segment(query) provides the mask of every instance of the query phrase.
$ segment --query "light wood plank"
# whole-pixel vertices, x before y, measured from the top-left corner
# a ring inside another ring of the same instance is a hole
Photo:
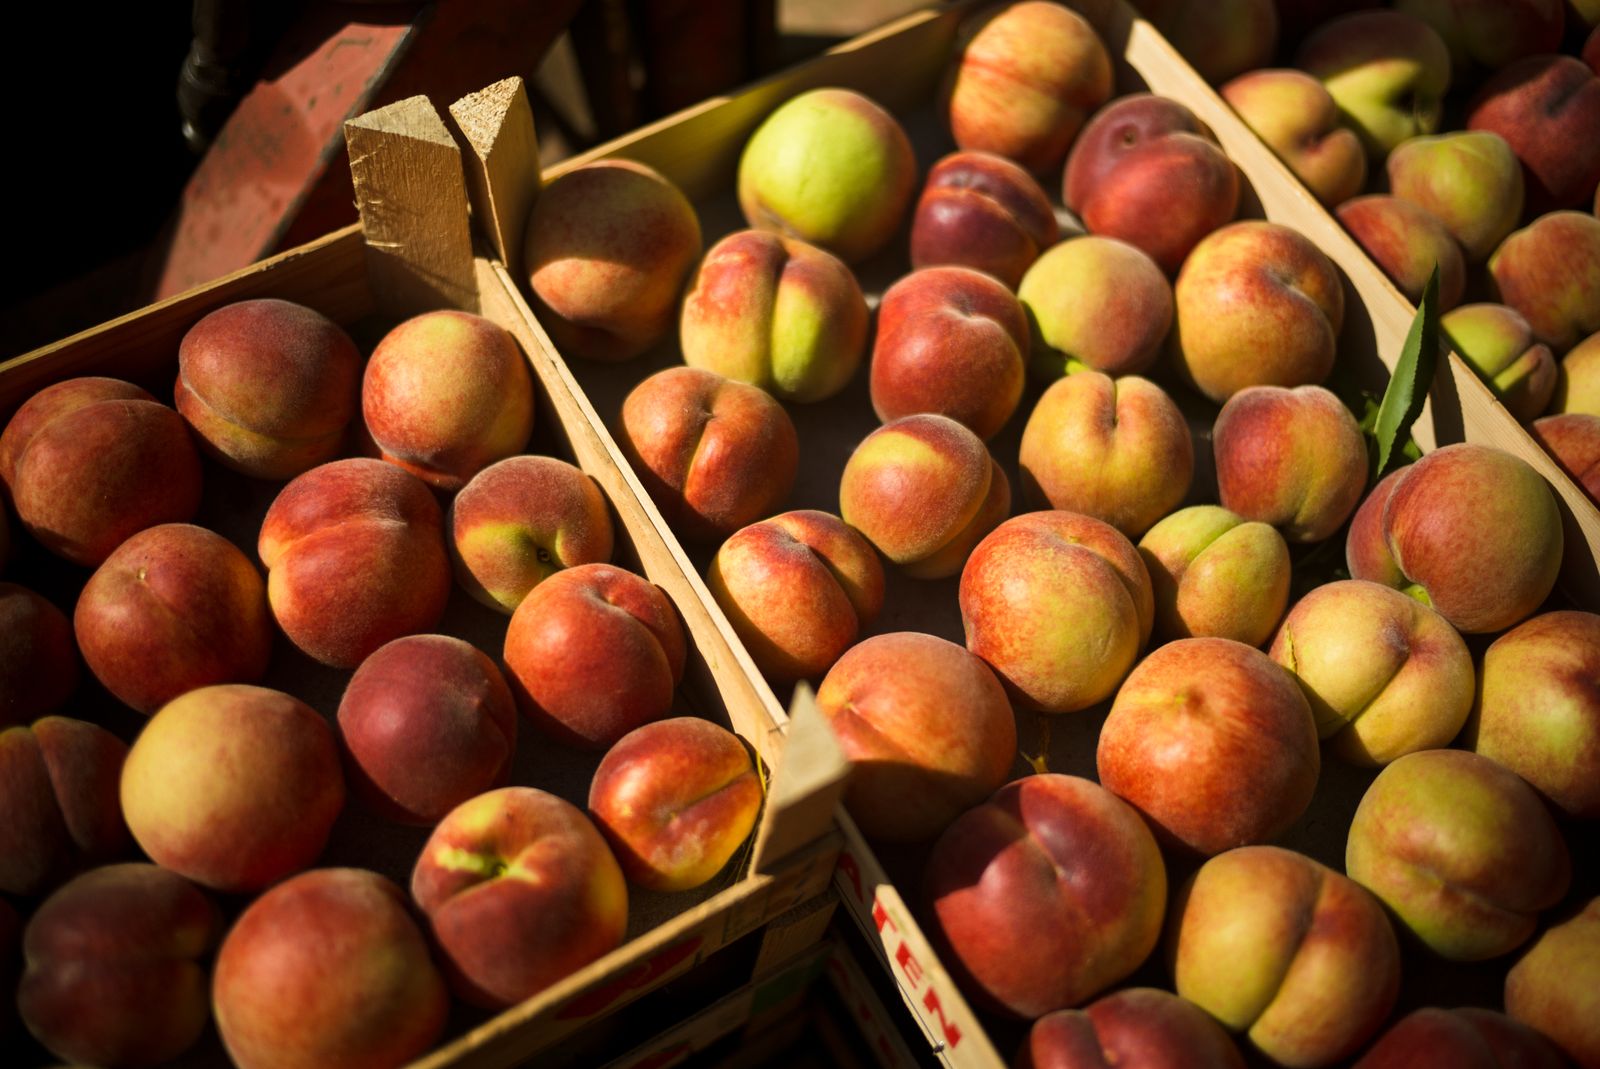
[[[810,687],[802,683],[797,686],[791,706],[783,761],[775,768],[754,850],[754,870],[766,871],[819,835],[819,830],[828,826],[843,795],[850,767],[832,730],[817,707]]]
[[[466,173],[473,215],[479,230],[486,236],[499,259],[515,274],[520,274],[526,224],[540,188],[539,150],[530,102],[521,76],[494,83],[451,104],[448,112],[466,147]]]

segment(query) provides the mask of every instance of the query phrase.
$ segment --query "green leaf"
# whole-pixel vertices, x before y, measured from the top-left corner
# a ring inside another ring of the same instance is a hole
[[[1373,433],[1378,449],[1374,478],[1382,478],[1398,450],[1404,451],[1409,430],[1420,414],[1433,378],[1439,353],[1438,293],[1439,271],[1436,264],[1425,288],[1416,314],[1378,410]]]

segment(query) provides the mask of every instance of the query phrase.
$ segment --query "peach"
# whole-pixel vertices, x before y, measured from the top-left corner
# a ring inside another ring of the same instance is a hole
[[[1179,370],[1206,396],[1219,404],[1238,391],[1250,385],[1300,386],[1323,382],[1332,369],[1344,316],[1343,289],[1339,274],[1325,254],[1296,230],[1265,221],[1244,221],[1228,225],[1204,238],[1191,254],[1175,282],[1176,336],[1175,357]]]
[[[1296,69],[1261,69],[1242,74],[1221,87],[1220,94],[1254,132],[1283,160],[1299,179],[1325,206],[1333,207],[1360,193],[1367,176],[1366,152],[1355,132],[1341,124],[1337,105],[1320,81]]]
[[[1451,961],[1478,961],[1502,955],[1526,941],[1535,929],[1538,913],[1562,900],[1570,881],[1570,857],[1559,830],[1535,792],[1514,773],[1485,757],[1459,750],[1430,750],[1404,755],[1383,769],[1364,794],[1350,823],[1346,851],[1346,873],[1382,899],[1401,924],[1433,952]]]
[[[779,399],[801,402],[819,401],[839,393],[853,378],[866,348],[869,312],[858,282],[847,265],[831,253],[798,239],[762,230],[747,230],[728,235],[709,250],[693,277],[681,311],[679,337],[685,364],[761,388]]]
[[[908,575],[917,578],[942,578],[959,572],[973,546],[1000,522],[1010,510],[1011,496],[1008,480],[981,440],[962,424],[939,414],[916,414],[895,420],[870,433],[853,451],[842,472],[839,495],[841,517]]]
[[[1156,631],[1161,638],[1220,637],[1259,647],[1269,639],[1288,605],[1291,574],[1290,554],[1282,536],[1272,526],[1242,517],[1218,506],[1199,505],[1176,511],[1152,526],[1137,545],[1150,576],[1155,603]]]
[[[1110,696],[1130,670],[1150,636],[1155,610],[1149,575],[1133,543],[1109,524],[1075,513],[1052,511],[1020,515],[1001,524],[977,546],[961,575],[959,600],[967,648],[993,667],[1018,707],[1045,712],[1068,712],[1083,709]]]
[[[487,465],[523,451],[534,425],[533,385],[526,359],[510,333],[490,320],[462,311],[439,310],[412,317],[389,331],[373,351],[362,380],[361,403],[366,428],[383,457],[440,490],[455,492]]]
[[[175,405],[207,453],[229,468],[257,478],[285,480],[338,456],[357,403],[363,356],[342,328],[316,310],[285,300],[264,298],[234,302],[208,313],[190,328],[179,345]]]
[[[1037,174],[1048,171],[1063,158],[1088,116],[1109,99],[1113,90],[1113,72],[1109,54],[1088,20],[1059,4],[1028,0],[978,15],[962,29],[964,40],[945,83],[944,107],[953,139],[961,149],[988,151],[1011,159]]]
[[[74,631],[86,664],[105,687],[122,702],[147,715],[182,693],[210,684],[259,681],[267,670],[274,634],[265,581],[250,560],[235,545],[211,530],[187,524],[162,524],[135,534],[115,550],[86,582],[74,612]]]
[[[1496,640],[1485,653],[1475,702],[1463,741],[1465,747],[1514,771],[1568,816],[1591,820],[1600,818],[1600,616],[1588,612],[1559,611],[1532,617]]]
[[[987,272],[1015,291],[1028,267],[1059,238],[1059,228],[1051,203],[1040,185],[1026,170],[1004,157],[989,152],[969,151],[948,154],[931,167],[914,212],[910,238],[910,260],[915,269],[944,265],[959,265]]]
[[[1476,679],[1471,656],[1459,634],[1437,612],[1389,587],[1357,579],[1318,586],[1297,603],[1279,630],[1270,652],[1272,659],[1295,675],[1310,705],[1320,738],[1332,740],[1332,749],[1342,757],[1360,765],[1384,765],[1409,752],[1444,747],[1459,733],[1471,708]]]
[[[1138,0],[1137,7],[1207,82],[1217,85],[1241,73],[1268,66],[1277,50],[1279,22],[1275,0],[1229,0],[1225,2],[1199,5],[1178,0]]]
[[[749,226],[781,233],[824,248],[849,264],[863,260],[885,246],[898,230],[916,187],[916,162],[909,139],[893,116],[872,100],[850,89],[826,88],[804,92],[783,103],[764,120],[744,147],[737,170],[737,197]]]
[[[1168,276],[1176,273],[1198,241],[1235,218],[1238,209],[1240,181],[1238,169],[1219,147],[1210,131],[1186,106],[1174,100],[1149,94],[1133,94],[1118,98],[1094,115],[1074,143],[1063,176],[1063,203],[1079,216],[1090,233],[1122,240],[1145,252]]]
[[[480,604],[510,614],[532,588],[558,570],[582,564],[609,562],[614,548],[614,530],[606,499],[593,478],[565,461],[545,456],[519,456],[503,459],[483,469],[453,497],[445,517],[451,558],[458,583]]]
[[[1379,482],[1351,522],[1346,551],[1351,576],[1391,585],[1431,606],[1463,633],[1484,633],[1506,629],[1533,613],[1553,589],[1562,558],[1562,527],[1553,492],[1529,465],[1509,453],[1475,444],[1457,444],[1441,448]]]
[[[363,661],[348,682],[338,707],[337,722],[354,788],[378,813],[409,824],[434,825],[462,801],[508,782],[516,741],[516,703],[495,661],[465,641],[445,635],[415,635],[392,640]]]
[[[258,890],[310,865],[320,853],[346,798],[335,733],[317,712],[289,694],[254,686],[229,684],[195,689],[167,704],[150,719],[128,752],[120,784],[121,807],[134,838],[153,861],[205,886],[230,893]]]
[[[37,720],[31,727],[19,726],[0,730],[0,809],[7,817],[0,825],[0,892],[32,897],[49,890],[73,872],[128,854],[131,841],[121,810],[117,790],[128,747],[108,730],[84,721],[54,716]]]
[[[1553,210],[1586,207],[1600,182],[1600,142],[1592,135],[1600,126],[1600,76],[1574,56],[1532,55],[1507,66],[1484,84],[1468,105],[1466,128],[1495,132],[1507,141],[1523,166],[1526,191],[1526,212],[1529,219]]]
[[[1214,424],[1212,439],[1221,505],[1244,518],[1271,524],[1290,542],[1319,542],[1337,532],[1358,506],[1368,478],[1367,446],[1357,421],[1335,394],[1317,385],[1292,389],[1257,385],[1237,392],[1225,403]]]
[[[1067,1009],[1051,1012],[1035,1021],[1017,1058],[1013,1062],[1014,1069],[1109,1069],[1112,1065],[1128,1069],[1244,1069],[1244,1063],[1234,1043],[1209,1015],[1185,999],[1156,988],[1133,986],[1103,997],[1081,1010]]]
[[[670,333],[682,288],[702,249],[701,229],[694,208],[674,184],[649,167],[627,159],[604,159],[573,169],[543,187],[530,214],[523,249],[523,263],[538,318],[562,352],[602,361],[620,361],[635,358]]]
[[[1022,395],[1029,342],[1028,320],[1018,299],[999,280],[960,265],[920,269],[898,280],[881,298],[870,372],[870,394],[877,417],[884,422],[919,413],[936,413],[952,418],[986,440],[994,436],[1012,416]]]
[[[41,905],[30,920],[23,936],[27,967],[16,994],[19,1012],[30,1032],[56,1056],[79,1065],[156,1066],[173,1060],[198,1042],[209,1017],[204,963],[221,935],[223,920],[215,904],[189,881],[160,867],[144,863],[127,863],[95,869],[67,883]]]
[[[1056,381],[1041,395],[1024,428],[1018,453],[1024,498],[1030,505],[1083,513],[1109,523],[1131,539],[1139,536],[1179,505],[1189,491],[1193,474],[1193,445],[1187,423],[1175,403],[1161,387],[1136,375],[1114,379],[1098,372],[1081,372]]]
[[[1361,11],[1334,18],[1307,36],[1298,49],[1293,65],[1322,81],[1350,125],[1355,129],[1375,162],[1410,137],[1433,133],[1440,123],[1443,98],[1451,80],[1450,52],[1438,33],[1425,22],[1409,14],[1395,11]]]
[[[1564,354],[1587,336],[1600,331],[1600,218],[1577,211],[1556,211],[1540,217],[1530,225],[1508,236],[1487,262],[1493,288],[1499,301],[1516,309],[1529,321],[1536,339],[1549,345],[1554,353]]]
[[[1474,1006],[1449,1009],[1429,1007],[1413,1011],[1389,1028],[1355,1064],[1355,1069],[1408,1069],[1437,1066],[1441,1069],[1497,1069],[1514,1066],[1524,1069],[1565,1069],[1566,1061],[1548,1039],[1539,1032],[1503,1014]]]
[[[201,464],[182,417],[133,384],[105,378],[78,378],[56,383],[39,391],[19,408],[0,434],[0,479],[22,526],[48,550],[81,566],[96,567],[126,538],[150,525],[191,520],[197,510],[201,492]]]
[[[1562,0],[1398,0],[1397,9],[1422,19],[1434,28],[1449,48],[1453,66],[1466,72],[1474,65],[1494,70],[1527,56],[1556,52],[1560,49],[1564,21]]]
[[[633,729],[666,716],[683,675],[687,651],[683,629],[672,603],[660,588],[637,575],[606,564],[588,564],[561,571],[534,589],[513,614],[505,639],[503,659],[518,707],[545,733],[566,743],[594,750],[607,749]]]
[[[624,877],[606,842],[580,809],[552,794],[529,787],[505,787],[462,803],[439,824],[421,851],[411,878],[411,895],[426,916],[449,982],[459,997],[481,1007],[498,1008],[522,1001],[619,946],[627,928],[628,898]]]
[[[848,650],[826,675],[816,701],[853,768],[845,800],[853,818],[868,837],[886,842],[917,842],[932,839],[964,811],[986,798],[1007,780],[1016,752],[1016,726],[1006,694],[988,665],[963,648],[936,636],[900,631],[871,637]]]
[[[1205,1010],[1232,1031],[1244,1033],[1254,1047],[1280,1066],[1324,1066],[1354,1054],[1381,1026],[1396,1001],[1400,985],[1400,947],[1379,901],[1354,881],[1301,854],[1271,846],[1245,846],[1209,859],[1174,898],[1167,937],[1177,993]]]
[[[249,905],[229,931],[218,952],[212,988],[218,1030],[230,1057],[240,1069],[284,1069],[305,1065],[374,1069],[407,1064],[433,1046],[443,1032],[449,1010],[448,993],[421,931],[408,910],[403,891],[383,875],[352,867],[303,872],[268,891]]]
[[[392,638],[432,629],[442,615],[451,590],[451,569],[445,548],[440,507],[425,483],[396,466],[365,458],[351,458],[319,466],[289,482],[269,506],[258,539],[258,555],[268,570],[268,600],[277,623],[295,646],[323,664],[351,669]]]
[[[50,601],[24,586],[0,581],[0,727],[29,722],[62,706],[76,689],[79,674],[78,661],[71,625],[64,613]]]
[[[1115,238],[1089,235],[1070,239],[1051,248],[1026,272],[1017,294],[1027,311],[1032,330],[1032,368],[1036,374],[1047,379],[1088,369],[1114,376],[1141,373],[1155,364],[1173,321],[1173,289],[1157,264],[1143,251]]]
[[[1440,328],[1455,349],[1489,386],[1511,414],[1521,422],[1533,420],[1545,410],[1555,389],[1557,376],[1556,361],[1548,346],[1535,340],[1529,322],[1514,309],[1504,305],[1484,303],[1459,307],[1441,317]]]
[[[873,546],[835,515],[813,510],[791,511],[739,530],[719,548],[705,574],[708,588],[762,673],[780,683],[823,675],[876,619],[884,603],[886,577]]]
[[[1419,304],[1432,270],[1439,268],[1438,298],[1440,310],[1448,310],[1460,303],[1465,287],[1465,258],[1461,248],[1445,225],[1428,211],[1396,196],[1376,195],[1348,199],[1335,210],[1338,218],[1412,305]]]
[[[714,878],[747,840],[755,825],[763,797],[762,781],[745,746],[736,735],[709,721],[693,717],[678,717],[642,726],[622,738],[608,751],[595,772],[588,794],[588,813],[610,845],[628,881],[649,890],[671,892],[699,887]]]
[[[1569,412],[1535,420],[1529,433],[1553,457],[1565,473],[1594,501],[1600,505],[1600,415]]]
[[[1166,869],[1153,836],[1133,809],[1091,780],[1058,774],[1040,774],[1013,781],[951,824],[931,849],[924,868],[923,889],[933,922],[930,934],[964,990],[978,1002],[1015,1017],[1032,1018],[1085,1001],[1133,972],[1153,949],[1159,937],[1167,895]]]
[[[1467,264],[1481,264],[1516,227],[1522,213],[1524,190],[1521,164],[1505,139],[1490,131],[1458,131],[1431,137],[1415,137],[1399,145],[1387,161],[1390,189],[1395,196],[1428,212],[1459,242]]]
[[[1507,1013],[1516,1020],[1535,1029],[1555,1042],[1567,1056],[1586,1068],[1600,1063],[1600,898],[1591,898],[1581,909],[1547,928],[1511,968],[1506,976],[1504,1000]]]
[[[670,526],[689,540],[712,542],[778,510],[791,491],[798,470],[799,440],[787,412],[765,391],[700,368],[671,367],[648,377],[629,393],[621,409],[619,444]]]
[[[1100,783],[1139,810],[1164,840],[1208,857],[1242,845],[1266,842],[1285,832],[1308,807],[1321,769],[1316,728],[1309,706],[1292,676],[1255,648],[1220,638],[1181,639],[1158,648],[1141,662],[1122,685],[1099,734],[1096,761]]]
[[[1552,413],[1581,413],[1600,416],[1600,331],[1573,346],[1561,360],[1557,372],[1557,381],[1550,407]]]

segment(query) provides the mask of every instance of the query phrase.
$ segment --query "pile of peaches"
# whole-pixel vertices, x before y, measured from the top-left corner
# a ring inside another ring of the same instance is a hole
[[[688,652],[677,610],[659,587],[614,564],[610,506],[591,477],[556,457],[528,455],[536,398],[526,357],[506,329],[466,312],[430,312],[395,326],[366,358],[343,329],[309,307],[266,298],[223,306],[193,323],[178,350],[174,408],[133,383],[99,376],[58,381],[25,401],[0,432],[0,486],[24,533],[14,556],[52,578],[52,598],[14,581],[0,585],[0,1049],[23,1049],[17,1020],[58,1059],[97,1066],[162,1065],[193,1047],[211,1020],[238,1066],[389,1066],[411,1061],[440,1040],[454,996],[488,1010],[520,1002],[620,945],[629,929],[629,888],[673,892],[703,885],[721,873],[754,827],[764,788],[744,742],[711,720],[672,715]],[[409,894],[380,872],[346,865],[329,838],[383,836],[386,821],[411,827]],[[563,752],[585,772],[576,800],[513,778],[519,719],[534,725],[537,749]],[[439,631],[451,600],[456,625],[504,645],[489,649]],[[137,726],[74,718],[99,698]],[[348,792],[360,800],[370,822],[342,823]],[[229,520],[232,538],[192,522],[199,514]],[[80,660],[96,682],[79,687]]]
[[[1113,62],[1088,21],[1054,2],[1025,2],[982,13],[964,29],[942,89],[940,134],[955,146],[923,175],[901,122],[860,92],[818,88],[779,105],[748,138],[737,169],[737,203],[747,226],[703,248],[700,213],[670,180],[639,162],[610,158],[565,171],[541,191],[523,252],[535,315],[584,380],[628,383],[612,428],[664,517],[706,569],[707,585],[770,683],[808,680],[854,767],[847,805],[869,839],[920,859],[913,899],[945,962],[975,1004],[999,1018],[1033,1022],[1020,1064],[1070,1066],[1079,1047],[1118,1065],[1239,1065],[1241,1044],[1279,1065],[1458,1065],[1484,1043],[1548,1064],[1600,1064],[1600,899],[1574,876],[1570,844],[1600,815],[1600,615],[1562,607],[1562,521],[1552,489],[1518,456],[1481,445],[1449,445],[1391,472],[1378,471],[1358,418],[1330,389],[1345,316],[1342,276],[1313,242],[1286,225],[1238,219],[1241,174],[1186,106],[1144,93],[1113,98]],[[1407,961],[1503,962],[1504,1010],[1429,1007],[1392,1021]],[[1314,810],[1326,761],[1366,769],[1369,782],[1341,839],[1342,870],[1273,844]],[[1041,755],[1019,753],[1020,727],[1093,721],[1095,778],[1045,772]],[[863,377],[879,426],[852,443],[826,507],[780,511],[830,454]],[[881,618],[913,619],[941,596],[958,602],[961,644],[921,631],[875,630]],[[1171,991],[1115,989],[1164,943]],[[889,264],[902,273],[872,306],[861,281]]]

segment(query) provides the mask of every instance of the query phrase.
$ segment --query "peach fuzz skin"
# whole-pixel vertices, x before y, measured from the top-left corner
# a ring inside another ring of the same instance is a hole
[[[779,509],[792,489],[799,465],[799,441],[792,422],[783,407],[762,389],[699,368],[671,367],[648,377],[630,392],[622,405],[619,444],[668,524],[689,540],[706,541],[721,539]]]
[[[521,349],[507,330],[478,315],[442,309],[414,317],[395,327],[379,342],[367,363],[362,384],[362,409],[366,427],[384,459],[403,468],[439,490],[456,492],[485,466],[523,451],[533,430],[534,417],[532,377]]]
[[[1600,75],[1575,57],[1546,54],[1529,56],[1501,70],[1483,84],[1470,103],[1465,125],[1470,129],[1496,132],[1508,142],[1523,167],[1526,192],[1526,219],[1561,209],[1586,207],[1600,179],[1600,141],[1593,136],[1600,123]]]
[[[454,993],[474,1005],[495,1009],[522,1001],[620,945],[627,927],[628,897],[623,874],[600,833],[580,809],[551,794],[529,787],[506,787],[473,798],[446,815],[423,847],[411,877],[411,895],[426,917]]]
[[[1204,1010],[1168,991],[1149,987],[1132,987],[1109,994],[1083,1008],[1053,1011],[1035,1021],[1013,1065],[1017,1069],[1244,1069],[1244,1061],[1230,1037]]]
[[[1023,168],[1004,157],[985,151],[955,152],[941,159],[930,169],[914,213],[910,241],[910,260],[915,269],[946,265],[963,266],[988,273],[1014,291],[1030,265],[1059,238],[1059,228],[1052,205],[1037,181]]]
[[[1460,246],[1447,228],[1428,211],[1395,196],[1375,195],[1354,198],[1341,204],[1336,211],[1339,220],[1412,305],[1419,304],[1431,273],[1437,265],[1439,273],[1438,298],[1440,310],[1447,311],[1459,304],[1466,285],[1466,261]]]
[[[1462,305],[1440,318],[1440,329],[1461,356],[1484,379],[1507,410],[1521,422],[1536,419],[1548,406],[1557,384],[1557,365],[1550,348],[1534,339],[1531,326],[1523,316],[1508,306],[1488,303]]]
[[[451,589],[451,570],[444,542],[440,507],[424,482],[397,467],[373,459],[353,458],[321,465],[285,485],[266,513],[258,540],[258,555],[268,570],[268,600],[279,626],[294,645],[320,663],[351,669],[393,637],[431,630],[441,617]]]
[[[186,524],[164,524],[141,531],[117,548],[86,582],[74,612],[74,631],[86,664],[104,686],[122,702],[147,715],[187,691],[217,683],[254,683],[267,671],[274,634],[265,581],[252,562],[233,543],[208,529]]]
[[[680,717],[648,724],[626,735],[606,753],[595,773],[588,795],[588,813],[610,845],[628,881],[651,891],[674,892],[701,886],[718,874],[749,837],[764,799],[761,779],[747,750],[737,736],[716,724],[694,717]]]
[[[916,578],[941,578],[958,573],[973,546],[1010,511],[1011,495],[1008,479],[977,436],[951,418],[935,414],[918,414],[900,418],[871,432],[853,451],[842,472],[839,495],[841,517],[909,576]]]
[[[1291,580],[1291,559],[1283,536],[1267,524],[1247,520],[1218,506],[1198,505],[1176,511],[1152,526],[1137,546],[1150,576],[1155,601],[1157,632],[1165,639],[1196,637],[1228,638],[1259,648],[1272,634],[1287,607]]]
[[[920,842],[933,838],[966,809],[979,802],[1005,782],[1015,757],[1017,733],[1010,703],[991,669],[962,647],[928,634],[901,632],[874,636],[853,647],[833,666],[817,692],[817,703],[853,767],[845,801],[864,835],[887,842]]]
[[[1600,947],[1600,898],[1592,898],[1577,911],[1557,918],[1510,969],[1506,976],[1504,998],[1507,1013],[1514,1019],[1532,1027],[1549,1038],[1580,1066],[1600,1064]]]
[[[185,335],[179,346],[175,404],[207,453],[226,466],[255,478],[285,480],[336,457],[344,441],[346,428],[356,412],[363,359],[354,342],[338,325],[311,308],[275,298],[239,301],[204,315]]]
[[[1413,1011],[1390,1026],[1355,1064],[1354,1069],[1409,1069],[1421,1065],[1446,1065],[1459,1069],[1500,1069],[1513,1065],[1522,1069],[1565,1069],[1568,1064],[1549,1039],[1538,1031],[1502,1013],[1477,1007],[1443,1008],[1429,1007]]]
[[[1510,146],[1501,136],[1487,131],[1459,131],[1431,137],[1415,137],[1396,148],[1386,161],[1391,193],[1433,215],[1459,243],[1468,265],[1481,264],[1517,225],[1522,213],[1524,190],[1522,167]]]
[[[205,894],[184,878],[148,863],[126,863],[90,870],[62,887],[36,910],[24,934],[23,948],[28,964],[17,991],[17,1007],[30,1032],[58,1057],[73,1064],[148,1066],[166,1064],[196,1044],[210,1016],[205,964],[225,924],[219,910]]]
[[[0,728],[28,722],[60,708],[76,690],[79,675],[78,656],[70,621],[55,604],[28,588],[0,580]]]
[[[813,510],[800,510],[782,514],[739,530],[719,548],[706,573],[708,588],[763,674],[777,683],[820,676],[855,642],[859,634],[876,620],[885,598],[885,575],[873,546],[835,515]]]
[[[1600,333],[1594,333],[1576,345],[1560,360],[1557,372],[1557,381],[1549,409],[1552,414],[1577,413],[1600,416]]]
[[[1528,432],[1551,456],[1566,474],[1595,502],[1600,506],[1600,416],[1574,412],[1547,416],[1534,422]]]
[[[952,823],[929,853],[923,872],[923,895],[933,919],[930,937],[966,992],[981,1005],[1025,1020],[1081,1003],[1134,971],[1157,944],[1167,898],[1167,876],[1161,854],[1148,828],[1131,807],[1088,779],[1043,773],[1014,781]]]
[[[122,809],[134,838],[153,861],[209,888],[232,893],[256,891],[313,864],[346,800],[337,742],[326,721],[313,709],[291,696],[261,687],[235,684],[200,688],[175,699],[154,715],[129,750],[120,784]]]
[[[1543,216],[1507,237],[1487,262],[1495,299],[1516,309],[1530,323],[1536,339],[1550,346],[1552,352],[1562,356],[1588,336],[1600,331],[1600,218],[1576,211],[1557,211]]]
[[[1298,819],[1310,802],[1321,769],[1316,729],[1309,707],[1291,675],[1256,649],[1223,639],[1182,639],[1158,648],[1137,666],[1120,689],[1100,733],[1095,761],[1101,784],[1138,808],[1163,840],[1204,856],[1276,838]]]
[[[381,815],[405,823],[431,827],[462,801],[507,782],[516,745],[517,711],[510,689],[495,661],[465,641],[445,635],[419,635],[397,638],[369,656],[350,678],[338,707],[337,722],[354,790]]]
[[[670,332],[683,284],[702,251],[701,229],[694,208],[675,185],[647,166],[627,159],[601,160],[564,173],[542,189],[529,218],[523,250],[523,263],[540,321],[563,353],[612,363],[637,357]]]
[[[218,1029],[230,1056],[241,1069],[288,1069],[306,1065],[337,1066],[343,1069],[380,1069],[407,1063],[432,1047],[443,1032],[450,1006],[445,984],[400,888],[378,873],[352,868],[332,868],[303,873],[269,890],[245,909],[224,940],[217,957],[212,989]]]
[[[1068,239],[1049,249],[1030,267],[1017,292],[1029,316],[1032,350],[1030,366],[1038,377],[1050,379],[1088,369],[1114,376],[1135,375],[1148,369],[1157,361],[1173,320],[1173,290],[1167,278],[1148,254],[1114,237],[1087,235]]]
[[[592,564],[564,570],[541,584],[519,605],[506,632],[503,660],[518,706],[542,732],[567,744],[593,750],[605,750],[633,729],[666,716],[683,675],[688,646],[675,607],[660,588],[635,574],[607,564]]]
[[[1337,106],[1320,82],[1301,71],[1290,69],[1261,69],[1242,74],[1222,86],[1219,93],[1325,206],[1333,207],[1358,194],[1366,182],[1367,166],[1366,152],[1354,132],[1340,124]]]
[[[0,729],[0,812],[7,814],[0,826],[0,892],[27,897],[43,894],[77,870],[110,861],[129,853],[132,843],[119,802],[119,782],[128,746],[98,724],[53,715],[30,725]]]
[[[967,648],[994,668],[1018,708],[1055,713],[1083,709],[1113,694],[1148,641],[1153,623],[1154,604],[1149,575],[1134,545],[1111,526],[1088,516],[1058,511],[1028,513],[1005,521],[977,546],[962,573],[958,594]]]
[[[40,390],[20,406],[0,434],[0,477],[19,523],[49,551],[85,567],[97,567],[116,547],[137,531],[160,523],[189,521],[198,509],[201,492],[201,463],[183,419],[137,386],[112,378],[70,378]]]

